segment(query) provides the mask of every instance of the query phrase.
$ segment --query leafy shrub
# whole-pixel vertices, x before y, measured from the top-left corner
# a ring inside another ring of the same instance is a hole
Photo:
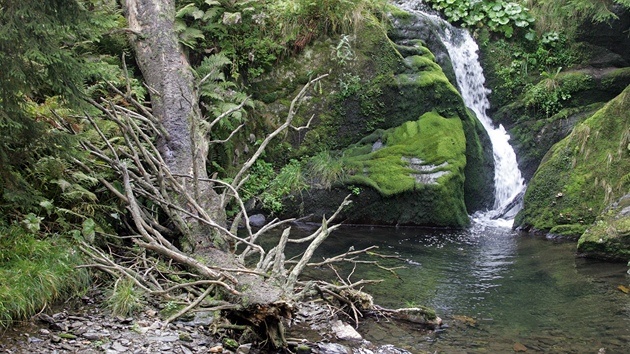
[[[578,73],[561,75],[561,67],[551,74],[545,71],[541,73],[543,79],[535,85],[530,84],[526,87],[525,98],[526,107],[542,110],[548,117],[557,113],[565,107],[565,102],[569,100],[573,94],[590,88],[593,84],[593,78],[587,75]]]
[[[269,0],[257,1],[251,0],[229,1],[201,0],[178,1],[176,29],[180,37],[180,41],[194,53],[193,57],[198,60],[211,53],[220,52],[228,57],[232,63],[231,74],[233,78],[242,78],[246,83],[248,79],[257,77],[270,68],[285,55],[298,53],[313,40],[324,34],[354,33],[363,21],[370,20],[381,23],[375,14],[384,14],[385,0],[323,0],[319,1],[303,0]]]
[[[250,177],[243,186],[243,194],[242,196],[244,200],[255,199],[261,202],[263,209],[273,213],[278,213],[282,211],[283,207],[282,199],[295,192],[300,192],[306,188],[305,178],[302,172],[302,166],[300,162],[293,159],[276,174],[272,164],[259,159],[250,170]]]
[[[534,21],[534,19],[525,7],[515,2],[493,1],[492,2],[469,0],[428,0],[434,9],[441,11],[446,17],[448,21],[466,27],[482,27],[486,26],[493,32],[500,33],[509,38],[513,36],[515,29],[520,28],[524,29],[529,27]]]

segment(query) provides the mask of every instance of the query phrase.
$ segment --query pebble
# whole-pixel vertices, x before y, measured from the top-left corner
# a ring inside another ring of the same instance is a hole
[[[111,348],[119,352],[124,352],[128,350],[128,347],[125,346],[118,342],[114,342]]]

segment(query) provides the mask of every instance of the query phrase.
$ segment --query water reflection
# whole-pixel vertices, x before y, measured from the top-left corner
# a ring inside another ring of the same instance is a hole
[[[445,352],[490,353],[513,352],[514,344],[523,344],[533,352],[558,353],[597,353],[600,348],[606,348],[606,353],[626,353],[626,345],[630,340],[630,297],[617,289],[618,285],[629,285],[625,265],[591,261],[575,257],[575,243],[550,241],[512,233],[509,229],[477,225],[467,230],[452,231],[405,228],[398,229],[378,228],[345,228],[330,236],[318,257],[328,256],[342,252],[352,246],[356,249],[378,244],[381,253],[398,255],[402,260],[378,260],[384,266],[396,266],[403,262],[406,268],[397,271],[400,279],[374,267],[355,270],[352,279],[383,278],[385,282],[367,289],[374,295],[377,303],[394,308],[414,304],[423,304],[434,308],[450,327],[443,333],[421,334],[417,329],[389,328],[387,324],[369,325],[363,328],[368,340],[396,338],[397,342],[413,352]]]

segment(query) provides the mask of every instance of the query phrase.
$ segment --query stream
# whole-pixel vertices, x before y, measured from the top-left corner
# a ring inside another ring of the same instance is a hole
[[[530,352],[559,353],[603,353],[627,353],[630,340],[630,296],[616,288],[620,285],[628,286],[630,280],[625,265],[576,258],[574,242],[551,240],[513,232],[509,228],[474,225],[466,230],[437,230],[433,229],[349,227],[334,232],[322,246],[319,256],[331,256],[351,247],[359,249],[373,245],[379,246],[379,253],[396,255],[405,260],[380,260],[381,265],[391,267],[405,265],[404,269],[397,270],[398,278],[386,271],[367,266],[357,267],[351,279],[386,279],[383,283],[365,288],[375,297],[375,302],[385,307],[396,308],[414,305],[425,305],[436,310],[447,326],[444,330],[428,333],[416,328],[385,322],[365,322],[359,329],[366,339],[378,343],[390,343],[415,353],[506,353],[525,348]],[[342,278],[352,270],[345,268]]]

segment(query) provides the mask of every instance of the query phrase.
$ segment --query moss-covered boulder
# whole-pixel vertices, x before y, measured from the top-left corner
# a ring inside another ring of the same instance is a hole
[[[361,211],[355,210],[351,219],[386,220],[404,225],[413,224],[424,224],[444,226],[465,226],[468,222],[467,210],[464,201],[464,171],[466,164],[466,141],[462,121],[457,117],[445,118],[435,112],[424,113],[417,121],[409,121],[398,127],[376,133],[345,151],[345,164],[352,174],[346,181],[347,184],[371,187],[380,193],[385,199],[406,194],[413,195],[414,203],[405,203],[391,211],[383,210],[377,205],[369,205],[362,201],[360,194],[357,198]],[[369,143],[373,138],[378,139],[373,143]],[[402,213],[401,208],[410,208]]]
[[[382,28],[367,22],[356,37],[345,36],[321,39],[308,46],[302,54],[285,62],[269,75],[251,83],[254,97],[266,104],[260,107],[271,125],[277,125],[287,112],[290,100],[306,81],[319,73],[329,73],[307,96],[296,115],[296,125],[313,119],[309,129],[289,132],[285,140],[267,153],[269,158],[280,164],[291,159],[304,159],[328,150],[342,157],[346,179],[339,180],[336,188],[313,188],[292,201],[297,205],[289,205],[284,209],[291,211],[290,216],[313,214],[318,218],[323,214],[330,215],[340,200],[351,190],[361,189],[354,205],[344,216],[350,222],[378,224],[432,225],[462,227],[468,223],[468,214],[491,206],[493,202],[493,180],[494,170],[491,143],[481,123],[465,106],[460,95],[421,38],[415,38],[416,31],[397,31],[393,41]],[[385,148],[372,152],[373,145],[379,138]]]
[[[622,261],[626,261],[630,260],[630,194],[627,194],[605,210],[595,223],[581,236],[578,242],[578,252],[589,257],[601,258],[606,259]]]
[[[582,123],[575,127],[570,135],[552,147],[545,157],[529,185],[524,200],[524,207],[515,219],[515,225],[527,229],[536,229],[569,236],[580,236],[594,222],[596,218],[611,202],[628,193],[630,186],[630,85],[619,95]]]

